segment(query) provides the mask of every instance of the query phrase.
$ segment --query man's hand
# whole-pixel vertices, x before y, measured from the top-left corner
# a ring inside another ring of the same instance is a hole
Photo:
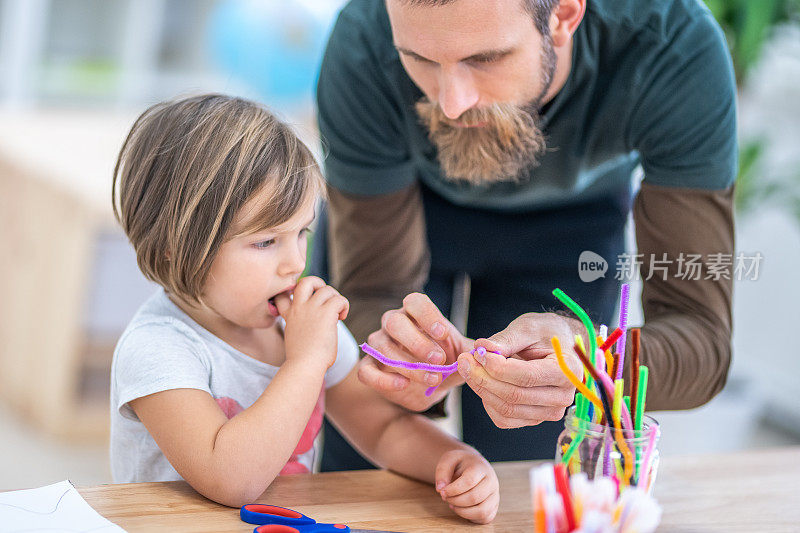
[[[475,341],[474,347],[484,347],[487,351],[486,355],[463,353],[458,357],[459,372],[469,386],[482,398],[485,409],[496,425],[501,428],[512,428],[535,425],[547,420],[558,420],[562,418],[565,410],[573,401],[575,389],[559,369],[550,341],[551,337],[558,336],[564,345],[572,347],[574,335],[582,331],[580,322],[550,313],[528,313],[512,321],[507,328],[487,339],[479,339]],[[578,376],[582,376],[582,366],[576,354],[571,350],[566,350],[565,357],[567,364]]]
[[[391,359],[440,365],[454,364],[459,353],[472,350],[472,341],[463,336],[442,314],[425,294],[413,293],[405,297],[401,309],[387,311],[382,318],[382,328],[368,336],[368,344]],[[366,356],[360,363],[358,376],[362,382],[378,391],[388,399],[408,409],[415,411],[424,411],[442,399],[450,388],[464,382],[457,373],[452,374],[429,398],[425,396],[426,389],[441,383],[442,373],[388,367]]]

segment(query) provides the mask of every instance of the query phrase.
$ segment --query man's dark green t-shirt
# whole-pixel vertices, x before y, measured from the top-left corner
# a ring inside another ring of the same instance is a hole
[[[418,179],[454,204],[509,211],[524,211],[561,206],[612,194],[630,187],[632,172],[641,164],[645,182],[660,186],[715,190],[729,188],[736,176],[736,88],[730,59],[721,30],[700,0],[588,0],[585,16],[574,35],[571,72],[561,91],[542,109],[542,127],[547,139],[547,152],[525,180],[480,186],[448,181],[441,174],[434,147],[417,117],[414,105],[423,95],[404,70],[394,45],[384,0],[352,0],[342,11],[333,30],[321,68],[317,93],[320,130],[326,152],[325,167],[328,183],[345,193],[373,195],[399,191]]]

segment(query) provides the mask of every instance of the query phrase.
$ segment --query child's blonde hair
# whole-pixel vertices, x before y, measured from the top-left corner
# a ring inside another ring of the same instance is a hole
[[[234,236],[251,233],[283,224],[308,202],[324,194],[324,182],[312,153],[287,126],[261,105],[244,99],[217,94],[207,94],[155,104],[136,120],[121,149],[114,171],[112,194],[114,213],[135,249],[139,267],[145,276],[192,305],[202,303],[201,293],[213,260],[222,243]],[[263,195],[263,209],[233,236],[232,222],[239,209],[256,194]]]

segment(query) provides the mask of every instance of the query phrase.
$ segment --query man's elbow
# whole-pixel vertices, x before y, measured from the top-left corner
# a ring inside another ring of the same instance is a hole
[[[732,360],[732,349],[730,337],[724,342],[720,342],[715,353],[716,365],[716,371],[713,375],[713,378],[706,390],[706,394],[701,396],[698,404],[694,407],[698,407],[707,403],[719,394],[725,387],[729,373]]]
[[[723,390],[726,385],[732,359],[732,349],[730,335],[723,340],[719,340],[713,344],[709,350],[712,361],[708,380],[703,384],[695,388],[695,394],[686,394],[684,403],[679,400],[680,406],[674,409],[692,409],[700,407],[711,401],[714,398]]]

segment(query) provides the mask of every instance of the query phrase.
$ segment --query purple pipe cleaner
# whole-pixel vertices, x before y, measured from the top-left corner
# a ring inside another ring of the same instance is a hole
[[[388,366],[413,370],[423,370],[433,372],[442,372],[442,383],[452,374],[456,372],[458,367],[458,362],[448,365],[437,365],[426,363],[414,363],[391,359],[387,357],[364,342],[360,347],[365,353],[373,357],[380,362]],[[430,396],[441,384],[430,387],[425,391],[425,396]],[[480,353],[483,355],[487,352],[483,346],[470,351],[471,354]]]
[[[623,373],[625,353],[627,325],[628,316],[629,296],[630,288],[628,284],[621,284],[620,308],[619,327],[622,331],[622,334],[616,345],[616,351],[619,355],[619,361],[617,367],[617,371],[615,379],[622,379]]]
[[[366,342],[359,346],[364,352],[373,357],[382,363],[388,366],[403,368],[411,370],[424,370],[434,372],[451,372],[457,370],[457,362],[450,365],[437,365],[426,363],[415,363],[391,359],[385,356],[370,346]]]

